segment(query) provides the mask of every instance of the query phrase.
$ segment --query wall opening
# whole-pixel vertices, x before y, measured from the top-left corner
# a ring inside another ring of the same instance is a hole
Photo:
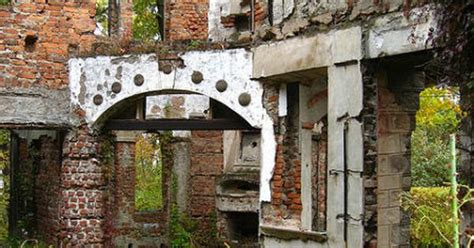
[[[229,231],[231,234],[230,238],[233,244],[238,245],[241,247],[259,247],[254,245],[258,242],[258,231],[259,221],[257,213],[235,212],[226,213],[229,225]]]
[[[109,199],[111,208],[106,218],[111,220],[111,227],[121,234],[109,237],[109,242],[118,246],[127,245],[133,240],[133,245],[174,244],[184,235],[194,238],[183,242],[190,242],[206,247],[230,240],[227,230],[232,229],[245,239],[252,233],[252,242],[257,243],[258,237],[258,210],[260,159],[260,133],[255,130],[227,130],[226,126],[216,130],[209,129],[205,124],[181,126],[178,130],[170,123],[217,121],[236,118],[228,108],[206,96],[184,93],[146,95],[141,98],[129,99],[117,105],[118,111],[114,107],[108,114],[105,126],[115,137],[115,159],[113,172],[114,186],[110,189],[116,197]],[[252,213],[256,220],[241,227],[236,224],[232,225],[225,218],[229,212],[239,212]],[[146,122],[161,123],[160,126],[148,125],[145,132],[139,127],[121,126],[124,130],[113,129],[110,125],[114,121],[129,121],[132,126],[138,120],[139,124]],[[141,232],[141,237],[133,237],[134,232]],[[130,208],[131,204],[135,205],[134,209]],[[225,133],[233,133],[226,137]],[[226,167],[225,160],[229,162]]]
[[[135,146],[135,211],[139,212],[144,211],[155,211],[161,209],[163,206],[163,193],[162,189],[163,185],[162,177],[163,177],[163,165],[162,155],[160,147],[160,136],[156,133],[144,133],[138,136]]]

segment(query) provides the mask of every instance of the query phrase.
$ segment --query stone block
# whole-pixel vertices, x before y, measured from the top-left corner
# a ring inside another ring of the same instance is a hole
[[[392,189],[401,189],[402,187],[402,175],[391,175],[389,176],[380,176],[378,180],[378,188],[379,190]]]
[[[379,208],[378,211],[378,222],[376,222],[380,225],[391,225],[400,223],[401,212],[400,207],[393,207],[389,208]]]
[[[391,244],[390,235],[390,225],[380,225],[378,226],[377,235],[377,247],[380,248],[390,248],[390,242]]]

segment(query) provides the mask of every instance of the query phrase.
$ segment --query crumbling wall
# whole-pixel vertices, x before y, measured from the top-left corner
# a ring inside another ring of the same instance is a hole
[[[159,247],[168,243],[168,236],[169,214],[168,208],[169,202],[170,163],[169,159],[163,161],[163,172],[162,177],[164,181],[162,185],[163,203],[162,208],[150,211],[142,212],[137,211],[135,205],[135,189],[136,177],[135,148],[135,132],[118,132],[112,149],[108,151],[114,158],[111,165],[103,165],[106,166],[113,166],[107,172],[108,177],[107,204],[105,219],[106,225],[104,229],[106,232],[106,245],[112,247],[125,247],[129,246],[138,247],[142,246],[153,247]]]
[[[95,40],[93,32],[95,28],[95,4],[91,1],[71,1],[67,2],[59,1],[12,1],[10,5],[0,7],[0,76],[0,87],[22,88],[39,87],[45,87],[49,89],[65,89],[68,85],[68,72],[66,67],[69,56],[81,51],[87,50]]]
[[[35,165],[39,168],[35,168],[35,186],[34,190],[35,194],[36,216],[36,226],[35,230],[38,232],[38,236],[43,238],[46,243],[51,244],[58,244],[58,234],[60,229],[59,208],[61,197],[60,179],[61,167],[61,146],[59,145],[59,141],[47,136],[42,136],[39,140],[39,163]]]
[[[208,20],[208,12],[209,4],[208,0],[201,0],[197,1],[187,0],[173,0],[165,2],[166,18],[165,30],[167,39],[172,41],[181,40],[207,40]]]
[[[192,131],[190,147],[190,173],[188,195],[188,214],[196,221],[198,221],[200,227],[197,236],[204,238],[210,238],[217,235],[215,228],[216,223],[216,178],[222,174],[224,161],[223,154],[223,131]]]
[[[86,246],[104,244],[104,215],[105,211],[104,172],[105,168],[101,166],[100,147],[100,143],[97,134],[93,133],[95,132],[84,125],[76,129],[69,131],[66,135],[63,147],[62,167],[60,176],[61,184],[60,225],[60,232],[59,237],[60,241],[63,245],[76,246],[84,245]]]
[[[424,87],[424,74],[407,68],[390,69],[387,74],[383,75],[377,86],[378,104],[377,129],[377,210],[378,215],[377,223],[378,227],[377,242],[378,247],[388,247],[410,245],[409,215],[401,209],[400,195],[404,191],[409,191],[411,186],[411,175],[410,148],[411,133],[415,128],[415,116],[418,108],[419,94]]]

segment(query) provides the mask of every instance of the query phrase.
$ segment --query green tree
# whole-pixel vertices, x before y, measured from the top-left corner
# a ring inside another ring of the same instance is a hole
[[[450,177],[449,170],[450,155],[448,146],[449,142],[449,134],[456,131],[463,115],[461,110],[454,97],[458,94],[456,89],[449,88],[443,89],[432,87],[424,90],[420,95],[420,108],[416,115],[416,129],[412,135],[412,146],[411,150],[412,168],[412,182],[413,186],[442,186],[444,182],[448,182]]]
[[[154,41],[160,39],[159,26],[159,17],[160,19],[158,0],[133,0],[133,9],[134,13],[133,18],[133,28],[132,26],[133,35],[136,40],[149,41]]]
[[[159,20],[161,17],[159,7],[158,0],[133,0],[133,17],[132,30],[134,39],[144,41],[155,41],[160,39]],[[96,15],[95,17],[97,24],[103,35],[108,35],[108,0],[96,0]],[[0,2],[5,0],[0,0]]]

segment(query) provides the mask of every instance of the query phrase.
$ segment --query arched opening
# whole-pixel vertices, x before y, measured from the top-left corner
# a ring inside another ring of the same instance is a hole
[[[247,121],[225,105],[207,96],[192,93],[188,91],[167,90],[150,92],[127,98],[109,108],[94,125],[110,141],[109,148],[113,154],[112,160],[103,164],[111,174],[105,185],[111,196],[107,201],[106,223],[110,223],[109,228],[115,230],[106,238],[111,245],[156,246],[163,244],[171,244],[181,246],[191,243],[207,246],[212,245],[224,246],[224,242],[242,245],[258,246],[258,226],[260,163],[260,130],[252,127]],[[237,220],[246,218],[252,216],[252,221],[245,222],[245,226],[239,227]],[[235,189],[239,189],[239,194],[235,194]]]

